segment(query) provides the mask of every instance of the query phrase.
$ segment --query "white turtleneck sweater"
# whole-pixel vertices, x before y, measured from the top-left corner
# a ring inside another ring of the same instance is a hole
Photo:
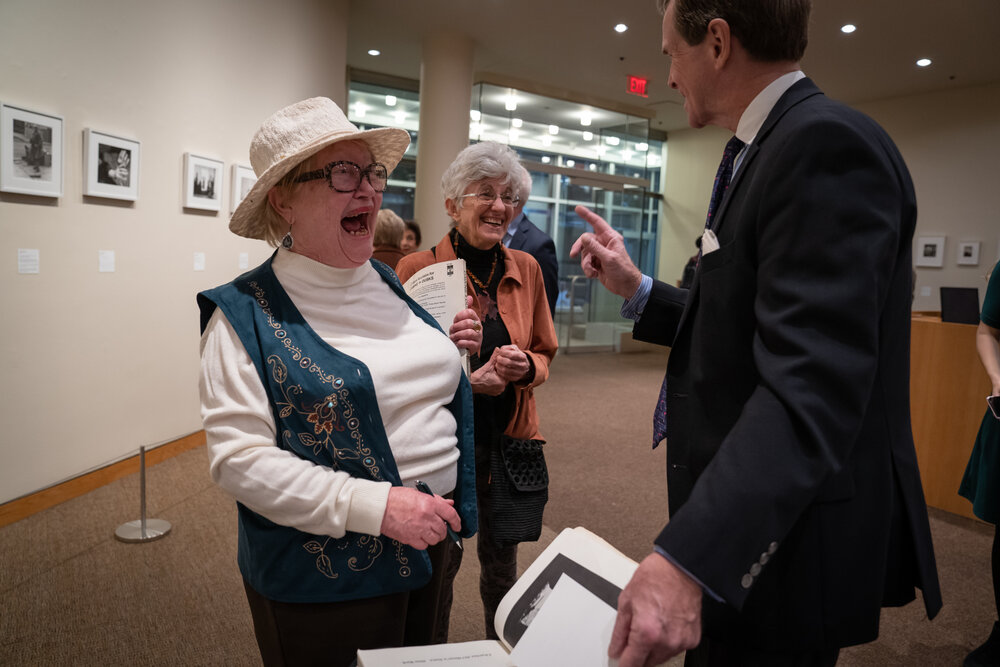
[[[280,248],[271,268],[308,325],[328,344],[364,363],[371,373],[386,434],[404,486],[423,480],[439,495],[455,489],[458,456],[455,419],[446,407],[453,399],[462,373],[459,352],[450,339],[418,318],[367,263],[355,269],[337,269]],[[201,339],[202,370],[200,381],[202,412],[213,480],[245,506],[277,523],[310,533],[340,537],[348,530],[378,536],[391,484],[361,479],[303,459],[276,446],[276,430],[270,402],[251,359],[221,309],[216,309]]]

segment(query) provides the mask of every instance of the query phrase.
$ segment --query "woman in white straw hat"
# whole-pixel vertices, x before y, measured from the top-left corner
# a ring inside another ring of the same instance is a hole
[[[477,527],[470,386],[461,369],[459,348],[475,352],[481,344],[481,326],[473,310],[460,311],[447,338],[428,315],[407,297],[393,272],[372,260],[372,233],[389,172],[401,159],[410,140],[406,131],[387,128],[359,131],[329,98],[313,98],[284,108],[265,121],[250,143],[251,162],[259,179],[232,217],[232,232],[279,246],[265,263],[229,283],[198,295],[202,326],[201,404],[213,479],[238,501],[239,531],[238,559],[264,665],[350,664],[358,648],[427,644],[440,637],[438,600],[450,600],[450,584],[442,585],[448,529],[469,537]],[[413,487],[422,480],[438,495],[422,493]]]

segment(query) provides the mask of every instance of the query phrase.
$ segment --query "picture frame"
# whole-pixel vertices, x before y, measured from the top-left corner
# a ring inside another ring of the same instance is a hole
[[[958,265],[965,266],[978,266],[979,262],[980,249],[981,243],[978,241],[963,241],[958,244],[957,255],[956,261]]]
[[[130,201],[137,201],[140,169],[140,144],[138,140],[121,137],[98,131],[87,127],[83,132],[84,140],[84,195]]]
[[[232,166],[231,183],[231,203],[230,216],[234,213],[239,205],[249,192],[257,180],[257,176],[251,167],[235,163]]]
[[[221,207],[221,195],[224,182],[224,162],[188,152],[184,154],[184,208],[214,211],[219,211]]]
[[[921,267],[942,267],[943,265],[945,242],[946,236],[923,236],[917,238],[916,247],[914,251],[914,265]]]
[[[56,198],[63,195],[64,117],[30,110],[6,103],[0,103],[0,192],[14,193]]]

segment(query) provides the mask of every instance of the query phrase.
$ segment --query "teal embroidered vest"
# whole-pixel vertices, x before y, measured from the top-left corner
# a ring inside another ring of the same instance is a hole
[[[306,460],[365,479],[401,484],[382,422],[370,373],[364,364],[328,345],[310,328],[280,284],[271,267],[271,259],[228,284],[198,294],[202,332],[215,308],[220,307],[251,357],[270,400],[279,437],[276,445]],[[238,503],[239,529],[238,563],[243,576],[256,591],[273,600],[288,602],[320,602],[359,599],[423,587],[430,578],[430,561],[426,553],[385,537],[348,532],[343,538],[308,534],[291,527],[278,525]],[[454,503],[463,523],[462,536],[469,537],[477,531],[471,386],[463,374],[457,393],[448,408],[456,418],[460,453]],[[372,265],[388,285],[427,324],[440,330],[434,319],[407,296],[394,273],[383,264],[372,261]]]

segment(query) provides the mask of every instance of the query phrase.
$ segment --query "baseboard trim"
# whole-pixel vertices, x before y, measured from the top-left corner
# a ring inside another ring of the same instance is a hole
[[[0,527],[9,525],[36,513],[87,493],[126,476],[139,471],[139,454],[47,488],[0,505]],[[205,431],[199,431],[148,450],[145,454],[147,468],[202,445],[206,444]]]

